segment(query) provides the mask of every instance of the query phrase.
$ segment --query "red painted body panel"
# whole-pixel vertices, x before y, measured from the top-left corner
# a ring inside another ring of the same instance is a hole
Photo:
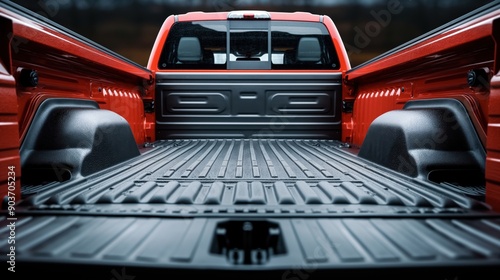
[[[0,10],[11,22],[12,31],[10,36],[12,46],[10,71],[17,80],[21,69],[28,69],[37,71],[40,80],[36,87],[26,87],[17,83],[19,133],[21,142],[38,107],[45,99],[55,97],[91,99],[99,103],[100,108],[114,111],[126,119],[130,125],[137,143],[142,144],[145,140],[145,118],[143,110],[142,98],[150,89],[151,72],[139,66],[127,62],[123,59],[110,54],[60,31],[49,28],[41,24],[19,16],[6,10]]]
[[[317,22],[320,20],[320,16],[306,12],[295,12],[291,13],[283,12],[267,12],[270,16],[270,20],[281,20],[302,21]],[[187,21],[210,20],[227,20],[229,12],[213,12],[211,13],[195,11],[180,15],[178,15],[178,21]],[[247,12],[250,13],[250,11]]]
[[[414,45],[391,54],[347,73],[349,83],[353,89],[353,95],[356,99],[353,118],[354,126],[352,134],[353,144],[357,146],[361,146],[369,126],[375,118],[388,111],[402,108],[407,101],[412,100],[432,98],[449,97],[460,99],[471,113],[480,137],[485,143],[488,111],[488,90],[483,88],[470,88],[467,83],[467,72],[472,69],[485,69],[491,78],[494,65],[494,49],[495,43],[492,34],[493,18],[500,15],[500,11],[490,17],[483,17],[427,39]]]
[[[487,15],[465,23],[460,26],[436,35],[421,42],[385,57],[349,73],[349,78],[353,80],[364,77],[373,76],[383,73],[395,66],[407,65],[407,63],[411,63],[418,59],[427,58],[432,61],[444,57],[442,56],[436,57],[437,53],[452,49],[458,47],[460,51],[465,50],[461,48],[467,43],[477,41],[483,38],[490,37],[492,33],[492,26],[493,20],[500,16],[500,10],[495,13]]]
[[[489,106],[489,116],[487,145],[486,174],[486,195],[487,203],[491,205],[496,211],[500,210],[500,73],[496,73],[498,74],[492,79]]]
[[[20,146],[19,135],[19,125],[17,116],[18,112],[18,102],[16,94],[16,81],[9,71],[10,58],[11,48],[10,50],[9,40],[0,40],[0,96],[1,100],[0,105],[0,192],[0,198],[9,197],[10,203],[17,202],[21,199],[21,186],[20,181],[21,175],[20,154],[19,150]],[[1,20],[0,23],[0,37],[4,38],[8,38],[12,31],[10,22]]]
[[[13,28],[12,35],[20,38],[13,41],[14,54],[16,47],[34,42],[47,47],[64,51],[68,57],[73,55],[81,60],[88,60],[95,64],[99,64],[115,70],[116,71],[129,74],[147,80],[150,78],[150,73],[143,68],[126,63],[121,59],[108,54],[79,40],[58,30],[55,30],[24,17],[18,15],[7,10],[1,9],[0,12],[12,20]]]
[[[190,13],[179,15],[171,15],[165,20],[158,34],[151,52],[147,67],[154,72],[159,71],[158,64],[163,46],[168,36],[171,27],[176,21],[183,22],[181,21],[220,20],[227,20],[228,12],[190,12]],[[320,22],[321,19],[330,33],[338,54],[341,66],[340,70],[334,70],[334,72],[350,70],[351,66],[342,39],[333,21],[327,16],[322,16],[304,12],[285,13],[277,12],[269,12],[271,19],[269,20],[278,21],[297,21]],[[198,72],[202,71],[213,72],[262,72],[262,70],[195,70]],[[189,72],[193,70],[177,70],[180,72]],[[301,72],[296,70],[287,70],[286,72]],[[279,71],[272,70],[273,73]],[[321,73],[325,71],[317,71]]]
[[[500,10],[446,31],[388,55],[347,73],[349,89],[355,99],[352,127],[352,135],[343,137],[351,138],[353,146],[361,146],[371,123],[380,115],[389,111],[403,108],[404,104],[411,100],[441,98],[455,98],[465,106],[487,153],[485,178],[487,182],[486,187],[487,202],[496,210],[500,208],[500,79],[498,75],[493,78],[490,88],[486,86],[470,87],[467,82],[467,71],[474,69],[484,69],[488,75],[485,85],[498,72],[499,62],[498,44],[500,37],[495,32]],[[351,133],[344,128],[343,133]]]
[[[11,196],[14,202],[20,200],[20,192],[21,186],[20,182],[21,174],[19,147],[19,140],[17,114],[17,101],[15,89],[15,79],[6,71],[0,60],[0,95],[2,99],[0,103],[0,129],[1,133],[0,142],[0,197]]]
[[[347,53],[341,37],[334,23],[330,17],[303,12],[285,13],[287,12],[269,12],[271,21],[292,21],[323,22],[330,34],[338,55],[341,66],[339,70],[328,70],[332,72],[341,72],[345,74],[351,67]],[[151,52],[147,67],[154,73],[162,71],[170,71],[168,70],[159,70],[158,64],[162,50],[162,48],[166,41],[171,27],[176,21],[180,22],[184,21],[219,20],[227,20],[229,12],[192,12],[185,14],[168,16],[159,31]],[[253,72],[260,73],[267,71],[274,73],[303,73],[303,70],[203,70],[197,69],[196,72],[217,73],[231,73],[240,72],[251,73]],[[150,141],[155,141],[155,117],[154,113],[146,113],[146,138]],[[351,113],[343,113],[344,127],[348,127],[351,117]],[[306,70],[310,72],[324,73],[326,70]],[[145,99],[154,100],[154,95],[150,94]],[[176,72],[193,72],[193,70],[184,70],[180,69]],[[344,100],[349,98],[343,90]]]

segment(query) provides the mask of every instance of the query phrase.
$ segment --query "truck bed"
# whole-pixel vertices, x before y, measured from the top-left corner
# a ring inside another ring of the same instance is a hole
[[[78,270],[76,277],[109,278],[124,274],[142,279],[155,274],[230,277],[248,270],[248,274],[236,277],[258,277],[259,273],[265,273],[266,279],[315,279],[333,275],[402,277],[399,273],[432,272],[435,279],[464,276],[473,271],[499,270],[500,264],[500,216],[481,201],[481,196],[449,184],[436,184],[402,175],[357,157],[355,151],[340,142],[332,140],[286,139],[174,139],[158,141],[144,150],[140,156],[99,173],[65,182],[23,187],[23,200],[16,209],[16,255],[20,265],[48,272],[54,269],[74,274]],[[1,217],[0,238],[8,240],[10,219]],[[9,253],[6,246],[1,246],[2,259]]]

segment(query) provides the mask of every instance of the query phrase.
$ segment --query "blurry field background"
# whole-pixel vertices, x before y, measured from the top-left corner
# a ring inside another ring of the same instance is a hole
[[[119,54],[142,65],[146,66],[153,43],[164,20],[171,14],[185,13],[191,11],[223,11],[245,9],[276,11],[301,11],[329,15],[335,23],[347,47],[351,63],[353,67],[446,23],[470,12],[492,1],[488,0],[14,0],[13,2],[23,6],[78,33]]]

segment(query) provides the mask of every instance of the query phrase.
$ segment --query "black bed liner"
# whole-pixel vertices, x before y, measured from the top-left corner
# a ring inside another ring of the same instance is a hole
[[[94,175],[64,183],[49,184],[44,186],[23,186],[23,195],[28,198],[22,203],[41,210],[50,205],[52,210],[65,206],[88,208],[111,207],[120,208],[139,205],[180,207],[186,205],[216,209],[221,206],[233,208],[240,207],[288,208],[292,210],[302,207],[314,208],[331,207],[371,207],[376,209],[397,208],[406,209],[408,213],[444,210],[463,212],[489,209],[486,204],[454,191],[444,184],[438,185],[404,176],[373,164],[350,153],[341,142],[330,140],[252,139],[182,139],[158,141],[153,149],[132,160],[103,171]]]
[[[266,279],[303,279],[297,269],[312,279],[342,272],[386,274],[401,269],[407,272],[413,269],[439,269],[439,276],[479,269],[498,269],[500,265],[500,217],[485,204],[449,187],[407,177],[359,158],[340,142],[331,140],[253,139],[181,139],[160,141],[140,156],[96,174],[63,183],[53,183],[43,186],[23,186],[23,200],[16,209],[16,251],[18,262],[44,270],[63,263],[68,270],[84,269],[78,274],[111,279],[114,271],[119,273],[125,267],[139,279],[152,271],[168,274],[225,276],[248,270],[247,276],[265,272]],[[0,238],[7,241],[10,220],[3,218],[0,222]],[[2,260],[6,258],[7,247],[1,246]],[[96,276],[94,270],[103,272]]]
[[[156,139],[229,138],[247,138],[330,139],[339,140],[341,129],[342,91],[341,73],[310,73],[306,72],[290,73],[228,73],[186,72],[182,73],[170,72],[161,72],[156,75],[155,103],[156,117]]]

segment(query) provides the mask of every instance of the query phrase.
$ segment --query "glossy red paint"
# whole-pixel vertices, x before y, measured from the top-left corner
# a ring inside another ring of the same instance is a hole
[[[229,11],[221,12],[207,12],[195,11],[183,14],[177,16],[179,21],[187,21],[210,20],[228,20]],[[291,13],[283,12],[267,12],[270,16],[270,20],[285,20],[298,21],[296,20],[305,21],[317,22],[320,20],[320,16],[306,12],[295,12]],[[244,13],[251,13],[251,11],[247,11]],[[260,10],[255,12],[261,12]]]
[[[86,60],[98,65],[107,67],[120,72],[129,74],[147,80],[150,78],[150,73],[143,68],[136,65],[127,63],[119,57],[115,57],[70,35],[60,30],[56,30],[53,28],[39,23],[5,9],[0,8],[0,12],[7,18],[12,20],[12,37],[18,37],[12,43],[15,54],[17,47],[33,42],[49,48],[56,49],[63,51],[67,57],[74,56],[81,60]]]
[[[353,117],[352,142],[354,146],[361,146],[366,135],[369,126],[374,119],[386,112],[403,108],[404,104],[411,100],[437,98],[455,98],[464,104],[483,144],[487,148],[486,171],[486,201],[496,210],[500,210],[500,76],[494,76],[489,89],[488,82],[499,69],[499,49],[500,35],[498,27],[500,10],[451,29],[393,53],[373,62],[348,72],[348,90],[352,90],[352,96],[355,100]],[[473,69],[483,69],[487,72],[486,86],[478,86],[472,87],[467,84],[467,72]],[[347,129],[342,133],[350,133]]]
[[[162,50],[169,33],[171,27],[176,21],[180,22],[185,21],[196,21],[227,20],[229,12],[190,12],[190,13],[178,15],[170,15],[164,22],[158,34],[151,52],[147,67],[155,73],[161,71],[170,71],[168,70],[159,70],[158,64]],[[344,75],[351,67],[349,59],[341,37],[334,23],[330,17],[313,14],[306,12],[295,12],[291,13],[283,12],[268,12],[272,21],[299,21],[322,22],[328,30],[338,54],[341,67],[339,70],[333,70],[330,72],[342,72]],[[154,113],[148,113],[146,117],[147,119],[147,130],[146,128],[147,139],[151,140],[155,139],[154,131],[155,121]],[[342,113],[344,131],[343,135],[349,135],[352,128],[351,120],[352,118],[350,113]],[[196,70],[196,72],[208,72],[206,73],[221,72],[235,73],[239,72],[252,73],[262,73],[263,70]],[[274,73],[298,73],[303,72],[302,70],[265,70]],[[308,70],[308,72],[324,73],[324,70]],[[194,70],[175,70],[178,72],[191,72]],[[346,94],[344,89],[343,94],[345,99],[351,98]],[[153,100],[155,96],[148,96],[147,98]],[[349,130],[349,133],[344,132]]]
[[[498,74],[492,79],[489,106],[489,112],[488,135],[486,149],[487,147],[486,172],[486,202],[492,206],[496,211],[500,211],[500,73],[496,73]]]
[[[199,21],[203,20],[207,21],[218,20],[227,20],[229,12],[191,12],[186,14],[174,15],[170,15],[164,22],[161,27],[154,44],[151,53],[148,63],[147,68],[154,72],[161,71],[158,68],[158,62],[160,59],[161,52],[169,33],[171,27],[175,22],[194,21]],[[328,16],[324,16],[303,12],[295,12],[291,13],[281,12],[269,12],[271,21],[299,21],[318,22],[323,21],[331,35],[338,54],[341,65],[340,71],[348,71],[351,67],[345,48],[340,35],[334,23]],[[262,72],[262,70],[204,70],[209,72]],[[190,70],[177,70],[180,72],[190,72]],[[294,70],[290,70],[287,72],[301,72]],[[274,70],[271,72],[279,72]]]
[[[462,45],[472,42],[478,41],[483,38],[487,38],[491,36],[492,32],[492,25],[494,20],[500,15],[500,10],[491,14],[486,15],[441,33],[409,47],[396,52],[376,61],[349,73],[349,79],[354,80],[364,77],[376,76],[398,66],[405,65],[413,62],[418,59],[428,58],[432,61],[438,53],[455,48],[461,49]]]
[[[153,73],[159,71],[158,64],[162,50],[162,48],[165,43],[171,27],[175,22],[175,16],[171,15],[165,20],[160,29],[157,36],[151,52],[147,66],[147,68],[153,71]]]
[[[492,34],[493,19],[500,16],[500,11],[480,18],[431,37],[348,72],[348,83],[351,87],[355,101],[353,118],[352,145],[361,146],[369,126],[375,118],[388,111],[402,108],[406,102],[410,100],[445,97],[457,98],[465,105],[473,117],[473,121],[481,139],[485,143],[488,111],[488,90],[480,87],[472,88],[467,85],[467,72],[472,69],[484,69],[491,78],[494,65],[494,48],[495,44]]]
[[[17,83],[19,134],[21,142],[38,107],[45,99],[56,97],[87,99],[92,99],[99,103],[100,108],[114,111],[127,120],[131,126],[136,142],[141,145],[145,140],[145,117],[141,98],[153,88],[151,84],[152,74],[146,68],[130,63],[124,59],[107,52],[104,48],[96,46],[67,34],[63,31],[54,29],[6,10],[0,10],[11,23],[9,36],[11,48],[11,62],[8,67],[14,78],[19,79],[20,71],[24,69],[34,70],[38,73],[39,79],[38,85],[31,87]]]
[[[12,197],[13,201],[20,201],[21,187],[20,181],[21,175],[19,148],[19,140],[17,114],[17,101],[15,89],[15,80],[8,72],[0,59],[0,94],[2,101],[0,104],[0,129],[1,133],[0,142],[0,198],[7,196]]]
[[[336,51],[339,57],[339,61],[341,65],[340,71],[342,72],[342,80],[345,80],[346,74],[351,68],[350,59],[349,61],[348,55],[341,37],[334,23],[330,17],[323,17],[323,22],[328,30],[334,44],[336,48]],[[352,112],[342,110],[342,124],[341,141],[351,143],[354,126],[353,121],[353,117]],[[352,95],[351,89],[343,82],[342,96],[342,100],[347,103],[354,102]]]
[[[18,132],[19,128],[17,113],[16,83],[14,77],[11,75],[9,67],[10,61],[10,44],[9,40],[0,40],[0,99],[1,97],[0,107],[0,200],[7,196],[9,201],[16,202],[21,199],[21,182],[20,184],[21,175],[20,156],[19,149],[20,145]],[[0,38],[8,38],[12,31],[10,22],[5,20],[0,20]]]

